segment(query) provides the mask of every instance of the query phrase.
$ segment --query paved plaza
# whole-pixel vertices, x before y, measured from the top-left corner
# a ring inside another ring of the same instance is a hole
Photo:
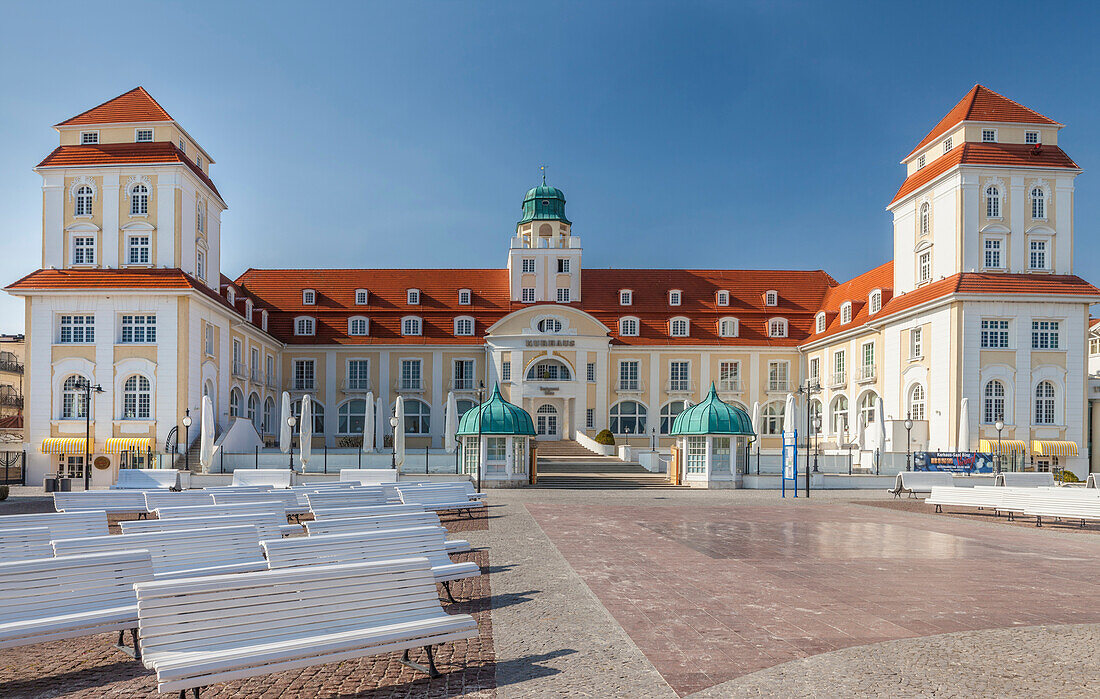
[[[491,490],[489,512],[474,519],[447,517],[446,526],[478,549],[454,559],[477,561],[486,575],[457,583],[458,604],[444,604],[448,611],[474,614],[480,638],[444,646],[438,656],[445,676],[431,681],[399,664],[394,654],[216,685],[204,697],[500,697],[977,696],[1096,696],[1100,691],[1100,670],[1093,660],[1100,649],[1100,578],[1096,576],[1100,537],[1070,526],[1035,528],[978,516],[935,515],[929,505],[890,502],[884,492],[824,491],[796,501],[768,491],[592,490]],[[0,697],[156,697],[152,673],[114,650],[108,635],[6,650],[0,661]],[[0,506],[1,514],[46,506],[49,500],[27,500],[21,494]]]

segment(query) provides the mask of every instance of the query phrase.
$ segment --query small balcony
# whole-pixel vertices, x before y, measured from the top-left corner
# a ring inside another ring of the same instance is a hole
[[[260,369],[256,368],[253,368],[250,373],[250,381],[254,384],[259,385],[263,385],[264,381],[263,375]]]
[[[847,376],[845,371],[839,371],[832,374],[830,378],[830,387],[835,388],[842,387],[847,384]]]
[[[727,379],[721,379],[717,384],[717,390],[721,393],[738,393],[742,392],[742,381],[738,378],[729,378]]]
[[[460,378],[449,381],[448,390],[458,392],[473,392],[477,390],[476,381],[473,379]]]
[[[400,379],[395,382],[393,388],[396,393],[421,393],[425,390],[423,382],[421,379]]]
[[[645,388],[644,382],[639,379],[619,379],[616,384],[616,391],[619,393],[640,393],[644,392]]]
[[[790,382],[785,379],[769,379],[767,386],[767,392],[772,393],[785,393],[790,391]]]
[[[277,387],[278,384],[276,378],[273,374],[268,374],[265,378],[265,382],[266,386],[273,389]]]
[[[314,379],[310,378],[308,379],[296,379],[290,382],[288,391],[307,392],[315,390],[315,383]]]
[[[857,381],[861,383],[870,382],[874,381],[876,378],[876,367],[872,364],[867,365],[860,366],[857,374]]]
[[[243,362],[234,360],[232,366],[232,373],[234,377],[244,379],[248,378],[247,366]]]
[[[695,390],[695,383],[688,380],[669,380],[666,384],[666,392],[670,394],[694,394]]]
[[[24,408],[24,398],[21,394],[14,392],[2,392],[0,395],[0,407],[20,409]]]
[[[341,386],[341,391],[345,393],[366,393],[372,390],[372,385],[369,378],[349,378],[344,381]]]
[[[24,365],[13,358],[4,358],[0,360],[0,372],[20,374],[24,374]]]

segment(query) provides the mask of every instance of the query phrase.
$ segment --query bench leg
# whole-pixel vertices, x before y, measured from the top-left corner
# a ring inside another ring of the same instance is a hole
[[[942,508],[940,504],[936,504],[935,507],[936,508],[935,511],[937,513],[942,513]]]
[[[200,687],[195,687],[191,689],[194,699],[199,699],[200,695]],[[186,699],[187,690],[180,690],[179,699]]]
[[[115,647],[126,654],[135,659],[140,660],[141,656],[140,642],[138,635],[138,629],[130,629],[131,638],[133,643],[133,649],[125,645],[125,630],[119,631],[119,636],[118,641]]]
[[[1041,528],[1042,524],[1041,516],[1036,515],[1036,526]]]
[[[445,591],[450,602],[457,603],[452,593],[450,586],[450,581],[443,581],[442,585]]]
[[[425,646],[429,665],[425,666],[411,661],[409,657],[409,650],[405,649],[401,662],[405,665],[419,671],[427,673],[431,678],[439,677],[441,674],[436,667],[433,656],[431,646]]]

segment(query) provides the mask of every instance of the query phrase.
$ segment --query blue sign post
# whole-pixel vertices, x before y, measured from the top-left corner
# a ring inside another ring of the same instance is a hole
[[[798,498],[797,475],[797,429],[796,431],[783,434],[782,464],[781,477],[781,497],[785,498],[785,490],[787,480],[791,480],[794,487],[794,497]]]

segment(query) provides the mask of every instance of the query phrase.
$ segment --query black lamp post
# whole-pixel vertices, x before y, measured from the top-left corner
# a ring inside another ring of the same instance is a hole
[[[396,415],[390,418],[390,423],[393,433],[391,440],[391,468],[395,470],[397,469],[396,460],[396,437],[399,421]]]
[[[83,467],[84,475],[84,486],[85,492],[90,488],[90,418],[92,407],[92,395],[105,392],[99,384],[93,384],[86,378],[80,377],[75,383],[74,388],[83,392],[84,398],[84,408],[86,423],[85,455]],[[59,477],[59,487],[60,485],[60,475]]]
[[[907,417],[903,424],[907,432],[907,452],[906,471],[912,471],[911,460],[911,442],[910,440],[911,430],[914,424],[911,418],[911,412],[907,413]]]
[[[999,416],[995,424],[998,436],[998,442],[996,458],[996,467],[995,472],[998,476],[1001,472],[1002,444],[1002,434],[1005,424],[1003,420],[1003,416]]]
[[[814,437],[814,455],[813,472],[819,472],[818,462],[818,458],[820,450],[820,437],[822,422],[821,414],[816,414],[813,419]]]
[[[813,395],[821,392],[821,385],[816,381],[808,380],[799,386],[796,393],[806,396],[806,431],[807,435],[806,448],[806,461],[807,463],[805,481],[806,497],[809,498],[811,473],[809,458],[811,430],[811,420],[810,413],[811,399]],[[796,459],[796,476],[797,474],[797,458]],[[795,446],[797,456],[797,443]]]
[[[185,416],[181,422],[185,429],[185,469],[189,471],[189,428],[192,424],[192,419],[189,414],[189,407],[185,412]]]
[[[287,417],[286,421],[290,429],[290,435],[288,453],[288,466],[291,471],[293,471],[293,454],[294,432],[294,428],[297,422],[296,418],[293,414]]]

